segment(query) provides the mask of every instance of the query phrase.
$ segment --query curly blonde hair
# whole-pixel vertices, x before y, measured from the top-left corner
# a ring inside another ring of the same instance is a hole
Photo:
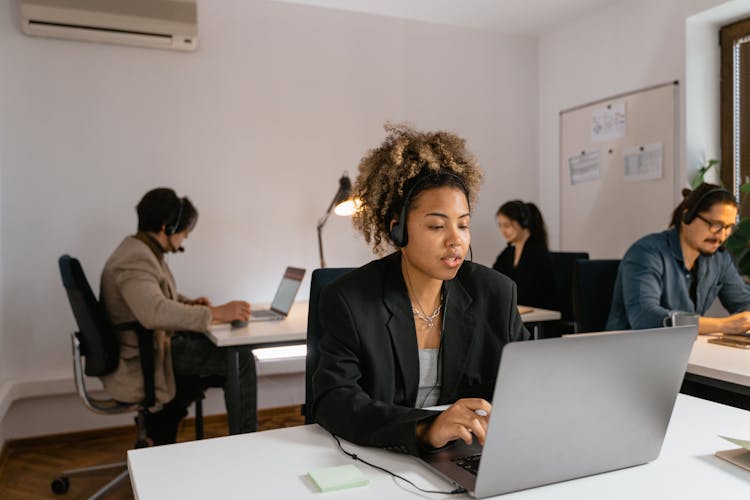
[[[405,124],[394,125],[386,124],[387,137],[381,146],[371,150],[361,159],[353,192],[363,203],[353,218],[354,227],[363,233],[366,242],[373,245],[373,253],[382,254],[387,250],[386,246],[393,244],[390,235],[390,222],[398,215],[403,205],[407,186],[413,179],[433,173],[437,174],[444,173],[451,174],[460,180],[467,194],[470,205],[474,204],[482,175],[478,162],[466,148],[465,140],[452,133],[443,131],[429,132],[420,132]]]

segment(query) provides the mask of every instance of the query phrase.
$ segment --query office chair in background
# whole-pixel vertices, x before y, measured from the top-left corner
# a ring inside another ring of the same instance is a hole
[[[312,377],[317,366],[318,356],[318,343],[322,333],[318,312],[319,296],[323,288],[345,274],[353,270],[355,268],[323,268],[314,270],[311,277],[307,331],[306,340],[307,348],[305,378],[305,403],[301,412],[305,417],[305,424],[315,423],[314,417],[312,413],[312,406],[314,401],[312,385]]]
[[[590,255],[586,252],[551,252],[549,253],[552,264],[558,301],[558,307],[561,314],[561,319],[558,323],[560,335],[575,332],[575,319],[573,311],[573,283],[574,265],[577,260],[588,260]]]
[[[120,329],[133,329],[137,332],[144,385],[145,400],[137,403],[125,403],[110,399],[97,399],[90,394],[85,384],[85,376],[98,377],[108,374],[115,370],[119,362],[119,344],[115,333],[118,329],[112,324],[106,312],[92,291],[78,259],[65,254],[58,259],[61,276],[79,331],[71,334],[74,376],[77,391],[85,406],[93,412],[107,415],[136,412],[137,438],[135,448],[148,446],[145,424],[145,413],[155,404],[153,333],[137,323],[119,324]],[[122,462],[64,471],[51,484],[52,491],[57,494],[66,493],[69,487],[69,477],[114,468],[125,468],[121,473],[95,493],[91,498],[97,498],[109,491],[128,476],[127,463]],[[196,400],[196,436],[199,440],[203,435],[201,393]],[[216,383],[211,377],[205,377],[206,382],[200,388]]]
[[[576,333],[597,332],[605,329],[611,305],[613,291],[620,260],[576,260],[573,279],[573,305],[576,328]]]

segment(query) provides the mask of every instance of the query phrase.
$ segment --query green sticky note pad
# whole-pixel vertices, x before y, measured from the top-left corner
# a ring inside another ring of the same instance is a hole
[[[317,469],[309,472],[308,475],[320,490],[322,492],[327,492],[368,485],[369,481],[355,465],[347,465]]]

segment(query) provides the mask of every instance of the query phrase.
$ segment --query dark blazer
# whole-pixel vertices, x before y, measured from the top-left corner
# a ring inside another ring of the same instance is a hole
[[[518,303],[522,305],[538,307],[555,310],[559,310],[555,276],[549,252],[543,243],[529,239],[524,245],[517,268],[513,266],[516,249],[514,245],[508,245],[498,257],[492,267],[510,278],[516,283],[518,292]]]
[[[318,423],[335,434],[360,445],[376,446],[412,454],[417,454],[416,423],[438,415],[434,411],[415,408],[419,378],[419,362],[414,320],[410,301],[401,270],[401,254],[397,252],[350,272],[323,290],[320,300],[320,317],[323,334],[319,344],[319,363],[313,379],[314,397],[313,412]],[[483,266],[470,262],[464,262],[453,280],[445,282],[440,396],[438,404],[448,404],[465,397],[479,397],[491,401],[503,346],[507,343],[530,338],[517,311],[515,285],[507,278]]]

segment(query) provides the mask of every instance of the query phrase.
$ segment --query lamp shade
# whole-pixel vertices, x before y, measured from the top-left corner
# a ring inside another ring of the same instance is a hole
[[[318,222],[317,228],[321,268],[326,267],[323,253],[322,236],[322,230],[332,210],[336,215],[345,216],[350,216],[354,214],[361,205],[361,200],[352,198],[352,183],[346,172],[339,178],[339,187],[325,213]]]

